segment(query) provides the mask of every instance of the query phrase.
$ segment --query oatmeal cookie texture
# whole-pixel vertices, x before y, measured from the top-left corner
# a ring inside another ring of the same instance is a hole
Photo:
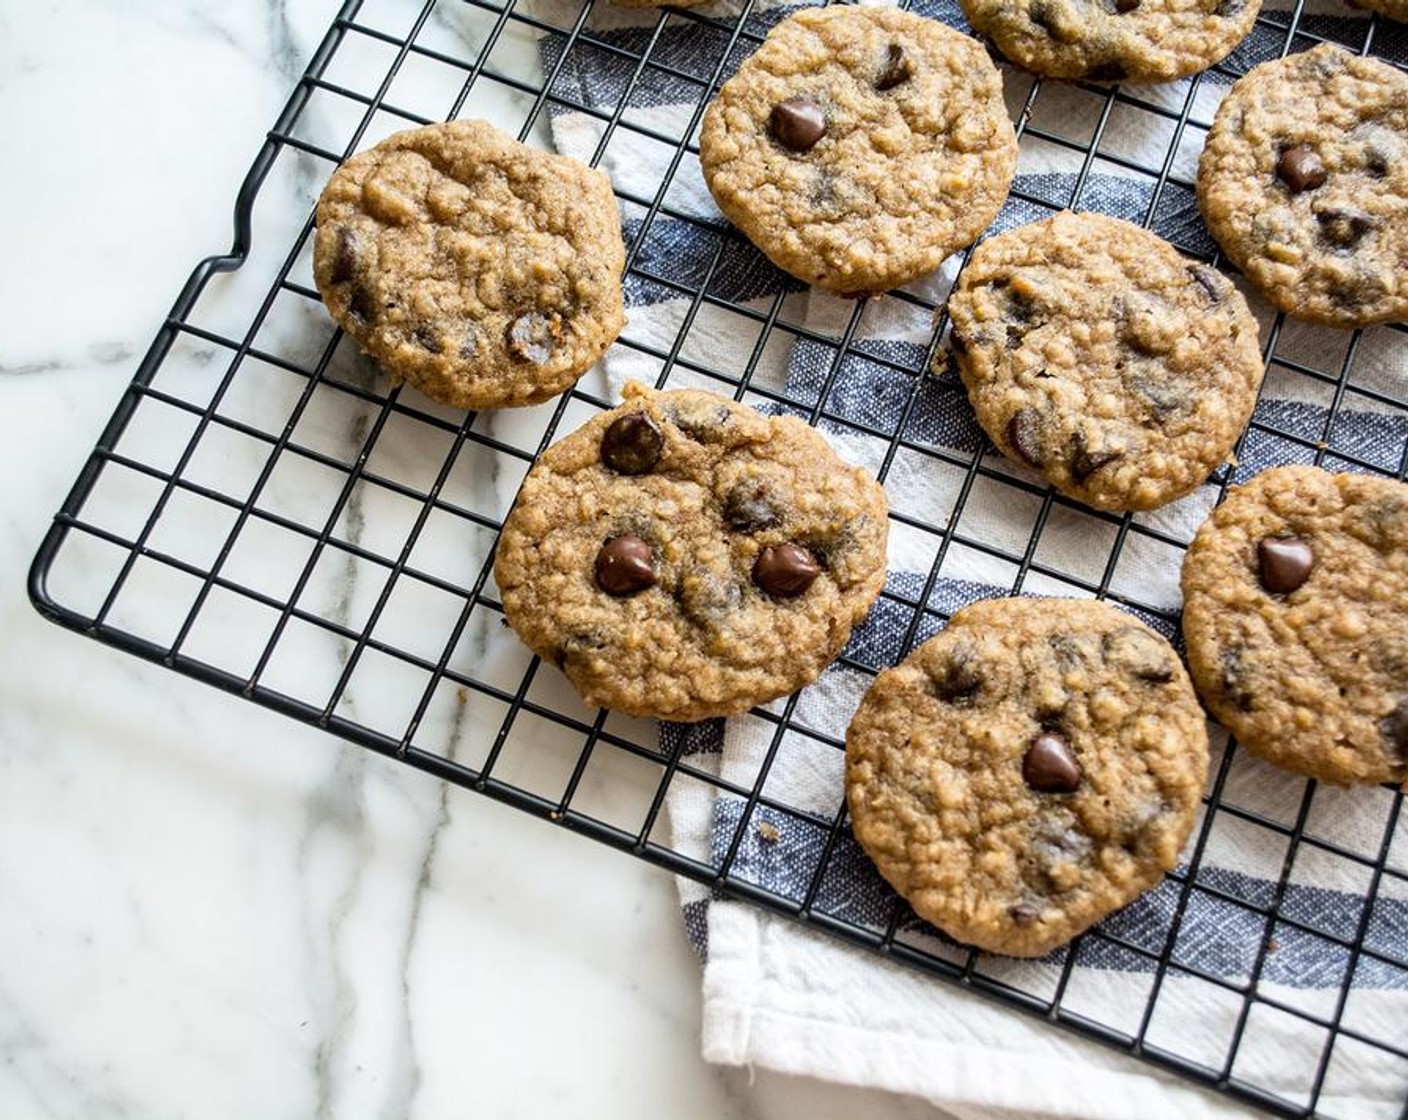
[[[868,472],[842,463],[819,433],[793,417],[769,417],[714,394],[692,390],[656,392],[628,382],[623,405],[595,418],[548,449],[530,471],[501,535],[494,571],[507,619],[523,641],[545,660],[559,666],[587,702],[634,715],[684,721],[734,714],[795,690],[815,679],[837,654],[884,584],[887,511],[883,490]]]
[[[333,319],[395,378],[454,408],[487,408],[534,404],[562,392],[605,352],[625,323],[620,275],[625,259],[617,209],[607,176],[569,158],[528,148],[481,121],[468,119],[401,132],[339,166],[324,189],[316,211],[314,278]]]
[[[1188,493],[1225,459],[1249,419],[1263,375],[1256,324],[1242,295],[1216,269],[1184,259],[1169,243],[1128,222],[1098,214],[1065,212],[991,238],[974,250],[949,301],[952,351],[980,423],[1005,456],[1037,469],[1055,488],[1092,506],[1113,510],[1150,510]]]
[[[1164,81],[1196,73],[1223,59],[1250,32],[1260,7],[1260,0],[960,0],[974,31],[989,37],[1008,59],[1034,72],[1058,78],[1104,81]]]
[[[1349,6],[1379,13],[1389,18],[1402,22],[1408,22],[1408,0],[1356,0]]]
[[[1217,110],[1197,171],[1197,196],[1206,225],[1226,253],[1278,309],[1304,319],[1345,327],[1408,319],[1408,76],[1379,60],[1357,57],[1329,44],[1256,67],[1237,82]]]
[[[1206,724],[1186,674],[1170,644],[1128,613],[1094,601],[1015,599],[981,601],[958,612],[944,630],[874,682],[849,728],[846,743],[846,793],[855,836],[893,887],[926,919],[959,941],[1013,956],[1043,956],[1158,882],[1175,864],[1194,820],[1209,765]]]
[[[1408,485],[1383,478],[1327,472],[1309,465],[1266,470],[1230,493],[1197,533],[1183,563],[1184,629],[1192,675],[1207,706],[1240,742],[1273,762],[1305,775],[1340,783],[1408,781]]]
[[[879,293],[925,275],[954,251],[971,243],[995,216],[1007,194],[1016,165],[1017,142],[1003,102],[1001,77],[979,43],[935,21],[893,8],[838,6],[804,9],[778,24],[707,108],[701,129],[700,158],[705,179],[721,210],[777,265],[808,283],[847,293]]]

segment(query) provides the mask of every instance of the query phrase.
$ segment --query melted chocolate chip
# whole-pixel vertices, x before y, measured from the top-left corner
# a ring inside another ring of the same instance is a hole
[[[1031,904],[1020,903],[1009,907],[1008,914],[1015,924],[1022,927],[1027,927],[1036,923],[1040,916],[1040,910]]]
[[[1070,467],[1072,478],[1077,482],[1083,482],[1104,466],[1121,458],[1123,451],[1108,448],[1096,450],[1089,446],[1083,432],[1079,430],[1073,434]]]
[[[1345,249],[1353,248],[1364,236],[1377,225],[1377,220],[1365,211],[1351,207],[1328,207],[1315,212],[1321,238],[1335,247]]]
[[[1239,711],[1248,712],[1252,710],[1255,696],[1250,680],[1251,675],[1243,651],[1237,647],[1223,649],[1219,659],[1221,692]]]
[[[348,226],[338,226],[336,248],[328,281],[333,285],[348,282],[355,278],[358,253],[358,240],[356,235]]]
[[[735,583],[724,580],[702,568],[689,571],[682,579],[675,595],[685,617],[698,626],[708,628],[720,628],[739,608],[742,601],[742,589]]]
[[[1010,351],[1014,351],[1020,348],[1024,340],[1025,334],[1021,327],[1015,324],[1007,323],[1005,330],[1005,342],[1006,348]]]
[[[605,647],[605,639],[599,633],[593,632],[568,635],[554,658],[557,667],[561,669],[569,658],[599,651]]]
[[[1054,13],[1049,5],[1043,0],[1035,0],[1028,9],[1028,14],[1032,23],[1050,35],[1055,36],[1057,29]]]
[[[753,481],[745,481],[737,484],[725,495],[722,511],[725,522],[733,529],[740,532],[752,532],[772,527],[781,522],[781,515],[771,499],[765,484]]]
[[[1137,678],[1152,683],[1166,683],[1172,680],[1174,675],[1173,661],[1166,646],[1147,630],[1137,626],[1127,626],[1106,634],[1102,642],[1104,656],[1108,664]]]
[[[759,553],[752,570],[752,581],[763,591],[776,597],[787,598],[799,596],[809,588],[821,572],[821,566],[811,552],[799,545],[791,542],[765,548]]]
[[[1282,152],[1278,160],[1276,170],[1277,177],[1286,184],[1292,194],[1298,194],[1321,187],[1327,179],[1327,172],[1318,154],[1309,145],[1298,145]]]
[[[1045,793],[1070,793],[1079,788],[1082,776],[1080,766],[1063,735],[1053,731],[1043,731],[1033,739],[1023,758],[1022,769],[1023,779],[1032,790]]]
[[[1114,0],[1114,8],[1117,13],[1122,14],[1127,14],[1134,11],[1140,7],[1141,0]]]
[[[957,355],[963,355],[967,353],[969,349],[969,343],[955,326],[950,332],[950,346],[953,352]]]
[[[1379,729],[1387,747],[1401,759],[1408,759],[1408,697],[1404,697],[1398,703],[1392,712],[1380,721]]]
[[[1129,388],[1147,402],[1156,421],[1163,422],[1184,409],[1190,404],[1186,386],[1180,382],[1164,380],[1162,366],[1133,372],[1128,379]]]
[[[901,45],[892,42],[888,48],[886,60],[875,82],[875,88],[880,91],[887,91],[909,80],[913,72],[912,63]]]
[[[931,676],[933,690],[940,700],[949,703],[960,703],[971,699],[982,686],[982,677],[976,656],[970,646],[958,645],[950,652],[947,659]]]
[[[721,437],[724,427],[730,420],[730,409],[724,405],[711,405],[703,408],[696,407],[690,410],[672,409],[668,414],[669,418],[688,437],[698,442],[705,443],[713,442]]]
[[[774,139],[785,148],[800,153],[808,151],[822,138],[826,131],[826,121],[822,108],[815,102],[805,98],[792,98],[775,105],[771,112],[769,122],[769,130]]]
[[[1188,269],[1189,275],[1206,295],[1211,303],[1216,304],[1222,302],[1226,297],[1230,284],[1222,274],[1215,269],[1207,265],[1199,263],[1190,265]]]
[[[480,332],[476,326],[469,325],[466,329],[459,347],[459,357],[467,360],[474,358],[478,352],[480,341]]]
[[[378,308],[371,290],[359,282],[353,284],[349,297],[348,309],[350,313],[364,324],[371,324],[376,320]]]
[[[1121,82],[1126,80],[1129,76],[1128,70],[1120,61],[1108,60],[1092,67],[1087,71],[1086,76],[1089,80],[1100,82]]]
[[[1017,410],[1007,424],[1006,433],[1008,443],[1021,460],[1034,467],[1041,466],[1041,458],[1039,437],[1040,433],[1041,413],[1034,408],[1027,407]]]
[[[432,354],[439,355],[442,351],[442,347],[438,336],[432,327],[424,323],[416,327],[413,337],[416,343],[423,349]]]
[[[1314,553],[1309,543],[1301,538],[1291,537],[1280,538],[1268,537],[1261,540],[1257,547],[1259,581],[1264,589],[1275,594],[1287,594],[1302,586],[1310,575],[1314,564]]]
[[[620,416],[608,426],[603,434],[600,446],[600,453],[603,463],[613,471],[626,475],[639,475],[650,471],[660,459],[664,444],[663,432],[645,411],[633,411]]]
[[[610,539],[600,549],[595,562],[595,579],[601,590],[614,597],[624,597],[633,595],[654,585],[656,581],[653,552],[649,544],[637,536],[626,535]]]
[[[562,336],[562,319],[556,314],[547,315],[534,311],[520,316],[511,321],[506,331],[506,344],[509,352],[514,358],[542,366],[551,360],[556,344]]]

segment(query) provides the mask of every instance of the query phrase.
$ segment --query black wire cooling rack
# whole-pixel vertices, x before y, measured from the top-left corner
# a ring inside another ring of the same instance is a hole
[[[825,327],[797,312],[795,285],[724,286],[720,278],[754,253],[739,235],[676,201],[705,101],[778,17],[777,11],[662,11],[629,17],[605,4],[490,0],[346,0],[238,191],[233,249],[195,267],[44,541],[31,573],[31,598],[53,621],[709,885],[719,897],[743,898],[1283,1115],[1331,1115],[1366,1068],[1376,1069],[1378,1115],[1408,1117],[1408,1039],[1358,1015],[1356,978],[1372,968],[1380,988],[1408,989],[1408,818],[1394,789],[1333,791],[1273,771],[1229,748],[1216,753],[1208,796],[1184,866],[1169,879],[1170,917],[1151,937],[1105,922],[1043,968],[1021,967],[937,940],[897,901],[879,922],[832,900],[827,874],[849,841],[840,788],[828,807],[794,803],[770,777],[794,749],[840,758],[844,726],[818,726],[795,697],[749,714],[766,747],[749,778],[724,777],[651,724],[587,710],[552,669],[543,669],[505,629],[491,574],[494,538],[526,469],[555,436],[611,402],[605,381],[590,375],[572,392],[539,408],[465,416],[387,383],[328,321],[311,282],[311,204],[337,162],[394,130],[443,118],[480,116],[540,144],[554,114],[576,113],[596,131],[595,162],[618,137],[656,149],[659,168],[647,192],[616,176],[628,237],[628,284],[676,301],[666,341],[625,333],[617,348],[659,385],[703,385],[751,403],[786,408],[867,445],[892,502],[892,535],[924,555],[927,573],[888,585],[880,605],[905,620],[891,663],[948,617],[932,591],[975,559],[1008,590],[1109,597],[1174,631],[1178,602],[1126,574],[1129,559],[1173,574],[1196,522],[1234,477],[1224,468],[1187,521],[1096,513],[1056,495],[1002,462],[980,438],[962,452],[915,435],[907,424],[922,393],[961,394],[955,378],[931,371],[941,329],[897,358],[864,345],[866,302],[851,303]],[[1334,37],[1358,52],[1408,57],[1403,26],[1310,14],[1264,11],[1250,40],[1212,74],[1151,89],[1044,82],[1006,71],[1024,156],[1012,204],[1029,216],[1094,205],[1104,174],[1141,182],[1144,222],[1201,259],[1218,260],[1192,212],[1190,165],[1211,120],[1212,93],[1256,62]],[[1408,470],[1408,380],[1372,376],[1405,333],[1397,326],[1350,333],[1307,327],[1265,315],[1268,384],[1324,420],[1290,423],[1283,405],[1260,407],[1240,451],[1400,477]],[[739,807],[726,840],[705,857],[672,843],[665,796],[686,786],[728,797]],[[778,892],[740,857],[751,829],[776,837],[776,821],[816,833],[806,890]],[[1082,998],[1076,965],[1093,945],[1143,977],[1144,998],[1120,1010]],[[901,395],[897,421],[879,425],[834,404],[856,360],[883,368]],[[1210,845],[1239,837],[1280,854],[1277,875],[1250,891],[1206,865]],[[1184,914],[1210,904],[1228,914],[1222,945],[1241,965],[1216,969],[1182,939]],[[801,400],[760,373],[777,353],[803,345],[820,354],[818,384]],[[1314,942],[1321,981],[1310,998],[1273,982],[1281,944]],[[1266,1048],[1288,1030],[1311,1045],[1302,1081],[1288,1090]],[[1161,1027],[1173,1002],[1221,1025],[1198,1041]],[[699,342],[722,325],[747,341],[741,368]],[[662,81],[692,90],[681,121],[652,115]],[[573,69],[585,58],[609,77],[610,103],[584,96]],[[675,261],[662,231],[688,228],[706,249],[698,259]],[[948,477],[942,501],[907,496],[914,470]],[[1355,438],[1338,420],[1353,409],[1379,418],[1376,439]],[[928,320],[937,310],[921,293],[885,296]],[[1356,886],[1322,907],[1312,892],[1327,877]],[[1072,167],[1066,180],[1021,173],[1056,156]],[[842,664],[868,677],[884,666],[848,650]],[[706,72],[680,65],[680,41],[711,60]],[[1119,148],[1131,129],[1147,142],[1142,157]],[[1289,815],[1263,795],[1270,784],[1291,798]],[[961,23],[956,7],[918,8]]]

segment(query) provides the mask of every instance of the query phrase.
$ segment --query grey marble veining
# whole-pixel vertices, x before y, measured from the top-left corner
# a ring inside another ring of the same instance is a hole
[[[593,1115],[811,1118],[934,1115],[912,1101],[706,1066],[698,1056],[698,967],[680,930],[674,886],[661,872],[42,622],[25,601],[23,575],[39,539],[194,261],[229,246],[234,189],[337,6],[329,0],[78,2],[62,9],[19,3],[0,10],[0,212],[8,216],[0,274],[0,454],[5,480],[0,532],[0,1117],[391,1117]],[[215,279],[192,318],[216,333],[238,332],[312,203],[325,170],[315,158],[289,155],[261,193],[256,248],[246,269]],[[361,565],[332,550],[307,604],[355,630],[382,590]],[[307,401],[298,435],[350,462],[364,449],[377,409],[351,400],[332,410]],[[492,709],[447,693],[425,715],[424,742],[449,757],[472,758]],[[163,391],[204,405],[229,366],[224,349],[187,336],[158,379]],[[251,422],[297,408],[304,386],[250,362],[221,405]],[[350,643],[331,637],[296,647],[268,676],[291,688],[329,685],[346,669]],[[446,480],[446,492],[503,512],[521,476],[470,450]],[[255,342],[298,362],[316,356],[329,328],[315,308],[276,309]],[[513,678],[523,654],[494,620],[471,616],[451,661]],[[395,502],[357,490],[333,523],[337,538],[385,552]],[[276,466],[260,499],[293,518],[327,517],[311,467]],[[271,539],[249,553],[233,550],[227,566],[245,580],[287,581],[309,560]],[[207,510],[210,520],[157,522],[162,547],[212,555],[229,529],[227,515]],[[236,442],[192,468],[222,486],[252,485],[268,451]],[[441,462],[388,427],[370,451],[381,467],[429,481]],[[134,425],[124,438],[137,458],[180,456],[187,431],[170,419]],[[193,654],[252,666],[261,644],[198,625],[187,640]],[[354,672],[340,715],[375,722],[396,697]],[[153,493],[131,479],[104,498],[115,525],[139,531]],[[473,579],[484,554],[460,556],[450,537],[425,563],[445,578]],[[440,3],[426,32],[441,37],[482,33],[458,4]],[[419,8],[402,0],[367,0],[367,21],[385,27]],[[62,593],[80,600],[102,581],[75,556]],[[531,419],[493,419],[495,436],[531,447]],[[376,375],[349,355],[337,374],[367,387]]]

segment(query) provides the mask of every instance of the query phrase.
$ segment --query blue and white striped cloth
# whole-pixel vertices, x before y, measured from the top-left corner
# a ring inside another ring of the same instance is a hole
[[[590,15],[592,38],[630,51],[623,55],[579,40],[564,59],[565,35],[546,34],[539,50],[558,97],[607,115],[626,106],[599,160],[619,191],[634,269],[626,281],[630,326],[597,373],[600,392],[613,397],[628,376],[654,383],[678,345],[668,384],[730,389],[708,373],[734,378],[751,365],[759,408],[825,412],[819,424],[844,456],[877,469],[899,425],[908,444],[941,450],[941,460],[901,447],[884,475],[892,509],[926,525],[947,526],[973,455],[986,454],[997,471],[1020,475],[988,448],[955,377],[923,377],[935,327],[927,303],[941,305],[958,260],[912,287],[918,301],[889,297],[861,305],[802,287],[728,230],[705,188],[694,154],[677,155],[677,139],[692,134],[715,72],[725,78],[755,44],[729,41],[736,3],[702,9],[725,18],[718,26],[601,4]],[[1234,813],[1218,812],[1206,839],[1192,892],[1172,878],[1101,926],[1157,957],[1172,938],[1173,967],[1157,981],[1151,958],[1095,936],[1081,941],[1061,1007],[1119,1031],[1138,1032],[1156,982],[1159,994],[1145,1036],[1150,1045],[1233,1075],[1292,1101],[1304,1100],[1317,1073],[1327,1032],[1264,1004],[1252,1011],[1238,1052],[1228,1054],[1244,1001],[1212,980],[1245,986],[1269,937],[1257,991],[1280,1004],[1408,1048],[1408,883],[1384,875],[1370,903],[1366,868],[1314,844],[1316,840],[1372,858],[1380,850],[1393,799],[1385,790],[1316,790],[1279,911],[1300,924],[1271,928],[1256,907],[1272,903],[1288,848],[1283,836]],[[1232,1105],[1126,1058],[682,880],[684,924],[704,960],[704,1052],[708,1058],[920,1094],[963,1116],[1022,1114],[1156,1118],[1225,1115]],[[1084,165],[1105,98],[1067,83],[1045,82],[1033,107],[1031,124],[1078,146],[1024,136],[1015,192],[994,226],[1007,229],[1071,204],[1144,222],[1190,254],[1213,251],[1189,189],[1206,126],[1230,79],[1214,75],[1130,91],[1166,113],[1117,102],[1103,123],[1098,158]],[[1321,459],[1328,468],[1396,470],[1408,444],[1408,412],[1383,401],[1408,399],[1408,334],[1382,327],[1364,333],[1333,425],[1328,420],[1350,333],[1288,322],[1280,331],[1256,420],[1232,469],[1236,481],[1274,464]],[[756,806],[740,829],[748,800],[704,782],[675,781],[668,802],[675,847],[717,867],[736,843],[732,875],[799,903],[807,896],[842,796],[842,753],[792,729],[778,743],[763,794],[802,815]],[[982,546],[1021,556],[1028,544],[1041,497],[978,475],[925,605],[946,613],[976,599],[1013,592],[1019,567]],[[942,537],[895,521],[892,527],[889,590],[846,649],[848,661],[879,670],[939,627],[935,615],[915,611]],[[1129,533],[1108,586],[1118,596],[1176,616],[1179,552],[1158,537],[1187,541],[1216,498],[1214,485],[1135,521],[1159,534]],[[1116,526],[1081,510],[1052,506],[1021,593],[1081,594],[1062,573],[1098,585],[1109,560]],[[752,790],[778,728],[749,716],[661,730],[662,744],[737,791]],[[1397,1117],[1408,1092],[1408,1062],[1343,1039],[1331,1055],[1319,1108],[1329,1115]],[[901,905],[847,834],[831,852],[812,909],[881,932]],[[1306,784],[1241,753],[1231,762],[1221,794],[1224,803],[1289,825],[1300,811]],[[790,723],[840,739],[870,677],[840,665],[799,696]],[[981,959],[978,972],[1050,1000],[1069,949],[1038,962]],[[606,121],[556,104],[550,124],[557,149],[587,161],[597,156]],[[1330,0],[1299,15],[1299,27],[1358,49],[1369,23]],[[1281,52],[1285,32],[1261,24],[1227,63],[1236,73]],[[899,939],[962,962],[965,953],[910,916],[900,923]],[[1379,22],[1373,52],[1408,60],[1408,27]],[[794,8],[764,1],[752,6],[745,28],[759,36]],[[967,30],[955,0],[918,0],[913,9]],[[1020,113],[1033,79],[1007,69],[1008,105]],[[1408,822],[1402,823],[1391,865],[1408,870]],[[1363,922],[1371,954],[1355,958],[1333,937],[1353,942]],[[523,6],[561,23],[550,0],[528,0]],[[1253,297],[1266,337],[1274,316]],[[635,58],[654,37],[648,64],[638,73]],[[764,337],[760,319],[775,312],[778,325]],[[1174,136],[1185,103],[1192,123]],[[648,212],[667,177],[662,206]],[[1290,13],[1267,11],[1283,27]]]

